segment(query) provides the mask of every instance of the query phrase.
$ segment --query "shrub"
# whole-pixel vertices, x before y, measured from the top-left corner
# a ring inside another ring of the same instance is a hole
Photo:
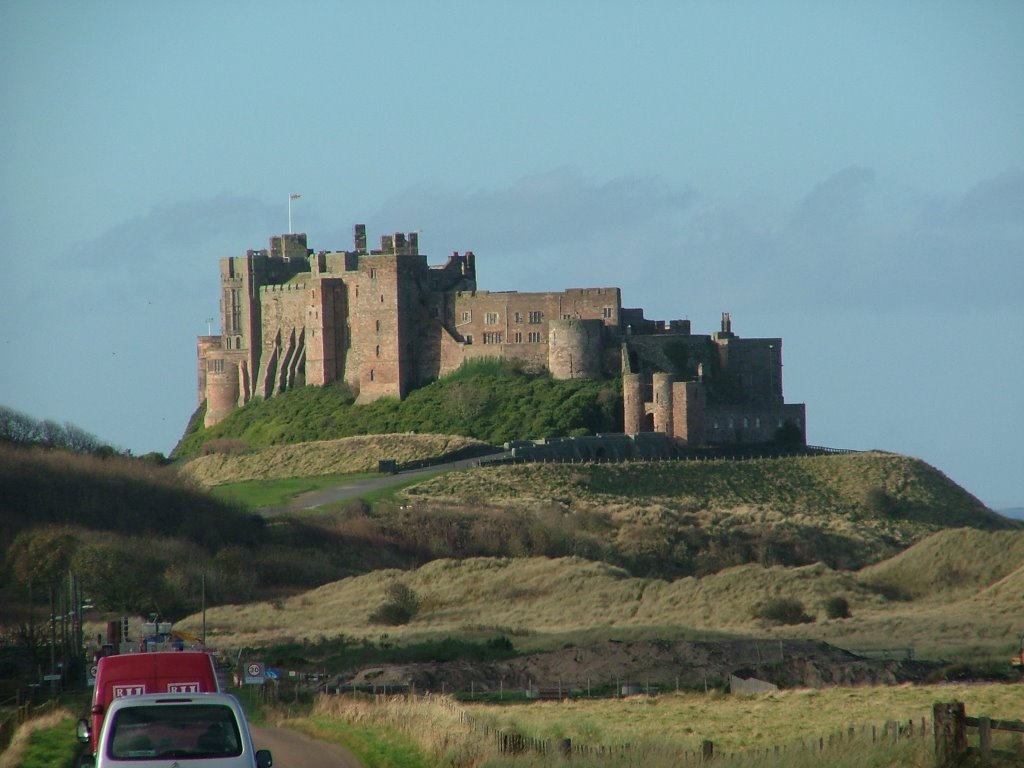
[[[815,618],[805,613],[804,605],[800,600],[793,598],[775,598],[759,605],[755,609],[753,614],[755,618],[778,624],[785,624],[789,625],[812,622]]]
[[[847,599],[841,596],[833,596],[826,600],[824,604],[824,608],[827,618],[832,619],[844,619],[850,617],[849,605]]]
[[[396,625],[407,624],[418,613],[421,603],[419,596],[411,588],[398,581],[390,583],[386,589],[387,601],[370,616],[370,621],[383,624]]]

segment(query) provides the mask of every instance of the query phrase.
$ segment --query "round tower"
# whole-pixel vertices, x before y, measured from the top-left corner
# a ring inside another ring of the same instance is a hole
[[[673,404],[672,392],[673,374],[660,372],[652,375],[652,411],[654,419],[654,430],[669,435],[673,435],[673,422],[672,418]]]
[[[239,374],[238,367],[235,362],[218,357],[208,357],[208,364],[206,388],[207,409],[204,420],[204,427],[210,427],[224,419],[236,407],[239,397]]]
[[[197,342],[197,355],[198,359],[197,374],[197,404],[201,405],[206,398],[208,358],[211,353],[220,348],[221,336],[206,335],[208,336],[199,336]]]
[[[642,393],[641,378],[639,374],[629,373],[622,376],[624,410],[624,433],[634,435],[640,433],[643,422],[645,406]]]
[[[602,320],[565,319],[549,321],[548,368],[553,378],[562,380],[579,378],[592,379],[600,378],[604,328],[604,324]]]

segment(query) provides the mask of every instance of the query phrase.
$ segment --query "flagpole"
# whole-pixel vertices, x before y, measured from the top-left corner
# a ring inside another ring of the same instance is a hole
[[[293,233],[292,222],[292,215],[291,204],[292,200],[297,199],[301,197],[301,195],[294,193],[290,193],[288,200],[288,233],[291,234]]]

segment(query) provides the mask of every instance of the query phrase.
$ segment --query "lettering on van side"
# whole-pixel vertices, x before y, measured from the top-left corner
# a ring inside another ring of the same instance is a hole
[[[129,696],[141,695],[146,692],[144,683],[143,685],[113,685],[113,699]]]
[[[167,688],[167,693],[201,693],[200,682],[181,682],[179,683],[168,683]]]

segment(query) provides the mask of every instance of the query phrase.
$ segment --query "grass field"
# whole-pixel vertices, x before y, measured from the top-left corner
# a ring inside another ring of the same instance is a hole
[[[321,697],[309,718],[300,718],[289,725],[329,734],[328,724],[337,721],[403,733],[431,758],[431,765],[484,768],[561,765],[562,757],[525,754],[512,759],[497,752],[497,733],[515,733],[553,745],[565,738],[582,750],[581,764],[607,767],[642,766],[650,768],[695,764],[704,741],[712,741],[718,764],[731,768],[765,766],[864,768],[868,766],[932,767],[934,747],[930,719],[934,702],[964,701],[968,715],[1020,719],[1022,702],[1020,685],[913,686],[798,690],[751,696],[729,696],[718,693],[534,703],[514,706],[456,704],[442,697],[415,699],[400,697],[357,700],[350,697]],[[1013,753],[1002,766],[1024,757],[1020,739],[1000,733],[996,747]],[[890,722],[902,723],[904,737],[896,744]]]

